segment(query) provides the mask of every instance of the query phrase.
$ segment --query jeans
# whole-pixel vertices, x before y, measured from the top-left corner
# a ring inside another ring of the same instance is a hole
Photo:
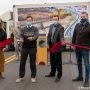
[[[78,70],[79,76],[80,78],[83,77],[83,73],[82,64],[82,59],[84,61],[85,69],[85,79],[88,80],[89,80],[89,75],[90,77],[89,73],[90,71],[89,67],[90,69],[89,64],[90,66],[89,61],[90,61],[89,58],[90,60],[89,55],[89,51],[88,50],[76,49],[76,56],[77,60]]]

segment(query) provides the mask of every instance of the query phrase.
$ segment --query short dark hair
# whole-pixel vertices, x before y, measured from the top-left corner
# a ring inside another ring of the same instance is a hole
[[[30,15],[29,14],[26,18],[26,19],[31,18],[33,21],[33,17]]]
[[[86,14],[88,17],[88,13],[84,11],[85,12],[81,12],[81,14]]]
[[[51,17],[57,17],[59,21],[59,15],[54,15]]]

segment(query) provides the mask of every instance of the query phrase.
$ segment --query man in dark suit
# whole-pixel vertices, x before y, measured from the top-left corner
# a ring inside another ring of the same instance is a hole
[[[58,15],[54,15],[53,18],[53,20],[55,20],[53,24],[49,26],[51,27],[50,28],[48,36],[48,43],[50,49],[54,44],[56,44],[58,42],[65,40],[64,39],[64,30],[63,25],[62,27],[59,23],[59,16]],[[57,76],[55,80],[55,82],[61,81],[60,80],[62,76],[62,60],[61,49],[60,49],[55,53],[51,53],[50,51],[50,58],[51,70],[49,74],[50,75],[45,75],[45,77],[54,77],[57,70]]]

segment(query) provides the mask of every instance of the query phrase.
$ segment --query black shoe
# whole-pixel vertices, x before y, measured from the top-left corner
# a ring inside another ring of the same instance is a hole
[[[83,86],[85,87],[89,87],[89,81],[87,80],[86,79]]]
[[[61,77],[57,77],[55,80],[56,84],[57,83],[60,81]]]
[[[21,61],[18,59],[16,59],[16,61]]]
[[[78,77],[74,79],[71,80],[74,81],[83,81],[83,78],[81,77],[82,78]]]
[[[45,77],[55,77],[55,74],[48,74],[50,75],[45,75]]]

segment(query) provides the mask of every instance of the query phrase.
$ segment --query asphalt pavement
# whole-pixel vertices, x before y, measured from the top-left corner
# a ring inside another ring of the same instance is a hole
[[[49,73],[50,69],[50,66],[48,65],[43,66],[37,65],[37,81],[36,83],[32,83],[31,80],[30,71],[29,60],[27,60],[26,69],[26,74],[24,79],[25,80],[20,83],[16,83],[15,81],[18,77],[19,65],[19,61],[14,61],[5,65],[5,70],[4,75],[5,79],[4,80],[0,80],[0,90],[90,90],[90,88],[84,88],[83,86],[83,82],[72,82],[72,78],[75,78],[78,74],[75,55],[72,51],[71,56],[71,58],[72,62],[76,65],[70,64],[64,64],[63,67],[63,75],[60,81],[61,82],[56,83],[54,82],[55,78],[54,77],[52,78],[46,78],[45,75]],[[68,62],[70,59],[70,52],[63,52],[63,63],[66,62]]]

